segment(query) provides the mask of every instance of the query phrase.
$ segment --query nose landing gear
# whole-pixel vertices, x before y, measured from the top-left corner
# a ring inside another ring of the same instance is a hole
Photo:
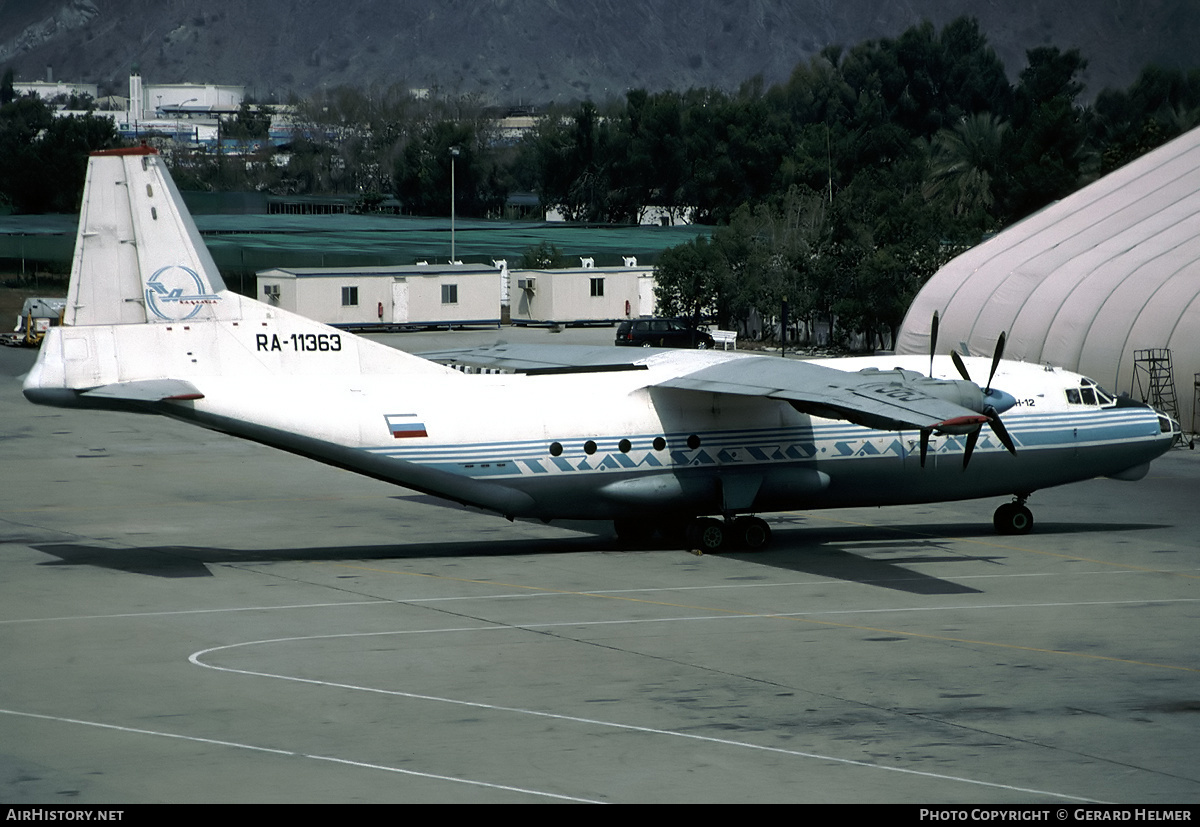
[[[1002,535],[1021,535],[1028,534],[1032,529],[1034,520],[1031,511],[1024,505],[1028,496],[1018,495],[1014,501],[1000,506],[994,513],[993,522],[996,532]]]

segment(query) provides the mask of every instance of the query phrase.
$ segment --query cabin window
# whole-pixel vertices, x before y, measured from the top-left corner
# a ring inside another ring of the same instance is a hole
[[[604,278],[590,278],[590,295],[593,297],[604,297]]]
[[[457,284],[443,284],[441,287],[441,300],[442,304],[458,304]]]
[[[358,306],[358,290],[357,286],[343,286],[341,289],[341,304],[345,307],[353,307]]]

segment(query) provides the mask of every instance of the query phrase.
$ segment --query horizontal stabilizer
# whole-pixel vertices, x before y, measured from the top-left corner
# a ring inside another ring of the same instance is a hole
[[[83,393],[84,396],[139,402],[181,401],[201,399],[205,396],[193,385],[186,381],[174,379],[153,379],[115,383],[94,388]]]

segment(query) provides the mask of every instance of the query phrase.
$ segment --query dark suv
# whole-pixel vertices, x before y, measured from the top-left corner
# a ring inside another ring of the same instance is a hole
[[[615,345],[651,347],[669,347],[707,349],[713,347],[713,340],[710,334],[678,320],[670,319],[651,318],[625,321],[618,326],[615,341]]]

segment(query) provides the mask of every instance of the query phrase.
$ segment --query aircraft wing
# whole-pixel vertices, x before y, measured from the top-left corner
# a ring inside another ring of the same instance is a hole
[[[455,349],[416,354],[423,358],[443,364],[502,369],[531,374],[612,370],[643,369],[648,358],[665,350],[656,348],[644,348],[630,349],[611,346],[516,344],[501,344],[490,347]]]
[[[803,413],[844,420],[879,430],[946,428],[974,428],[987,420],[978,407],[967,407],[952,399],[962,397],[956,383],[931,380],[911,372],[873,371],[849,372],[802,360],[740,354],[652,383],[651,387],[688,391],[762,397],[785,401]],[[686,351],[604,346],[551,346],[532,344],[517,344],[419,354],[435,361],[505,369],[532,374],[642,369]],[[978,386],[971,385],[968,396],[978,396]]]
[[[826,367],[814,362],[759,356],[718,363],[656,383],[655,387],[771,398],[786,401],[799,411],[828,418],[844,419],[867,427],[885,430],[919,429],[976,425],[988,420],[978,412],[929,391],[954,384],[925,379],[918,374],[871,370],[852,372]]]

